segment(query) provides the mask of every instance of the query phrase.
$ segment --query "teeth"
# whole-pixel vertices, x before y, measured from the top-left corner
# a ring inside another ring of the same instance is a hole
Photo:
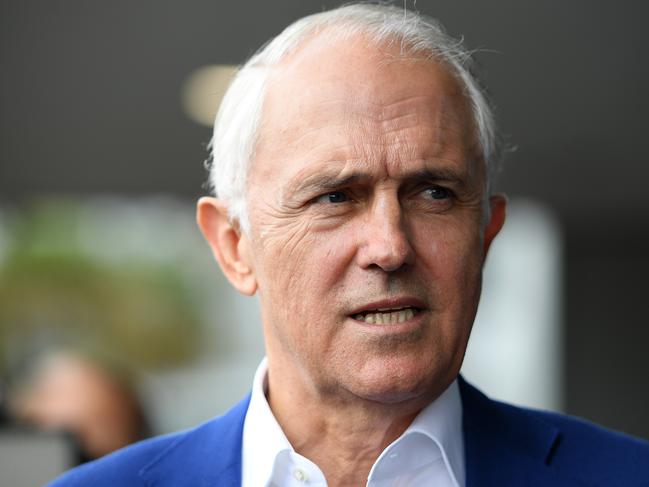
[[[402,323],[414,317],[416,312],[412,308],[408,308],[396,311],[388,312],[383,311],[389,311],[389,309],[379,309],[378,312],[363,314],[358,314],[353,317],[357,320],[370,324],[383,324],[381,325]]]

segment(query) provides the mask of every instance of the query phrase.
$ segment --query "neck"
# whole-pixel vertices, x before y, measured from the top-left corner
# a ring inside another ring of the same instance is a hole
[[[383,403],[361,398],[348,394],[342,397],[338,394],[323,394],[301,385],[299,376],[287,379],[286,375],[270,372],[269,377],[268,401],[275,417],[295,451],[314,462],[323,472],[329,486],[352,486],[365,485],[371,468],[382,451],[405,431],[428,401],[419,399],[400,403]]]

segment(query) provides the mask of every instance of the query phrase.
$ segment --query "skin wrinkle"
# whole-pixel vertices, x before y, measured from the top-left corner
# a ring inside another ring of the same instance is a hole
[[[304,219],[299,220],[292,218],[292,214],[286,214],[277,212],[273,221],[260,225],[258,245],[273,245],[276,239],[282,239],[288,235],[289,240],[282,242],[284,248],[288,253],[290,257],[301,244],[309,245],[303,240],[308,238],[311,233],[310,228],[313,221]],[[269,214],[274,214],[270,211]]]

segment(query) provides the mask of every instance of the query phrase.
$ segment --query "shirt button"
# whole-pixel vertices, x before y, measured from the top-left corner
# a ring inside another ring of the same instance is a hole
[[[296,480],[300,482],[306,482],[308,478],[307,474],[304,470],[300,469],[296,469],[293,471],[293,475]]]

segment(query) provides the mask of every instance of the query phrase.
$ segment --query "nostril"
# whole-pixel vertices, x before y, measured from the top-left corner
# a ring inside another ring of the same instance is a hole
[[[379,268],[384,271],[391,272],[398,270],[404,266],[412,263],[414,255],[413,249],[408,241],[405,237],[397,241],[385,238],[369,239],[363,247],[359,248],[359,265],[364,268]]]
[[[398,270],[405,266],[405,262],[401,261],[390,261],[378,262],[372,265],[376,268],[378,268],[386,272],[393,272]]]

